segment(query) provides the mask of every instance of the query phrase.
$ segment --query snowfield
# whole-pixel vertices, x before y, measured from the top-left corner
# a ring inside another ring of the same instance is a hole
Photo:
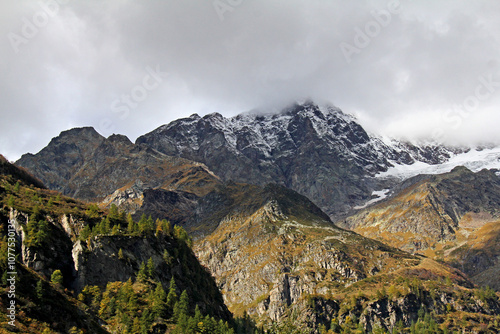
[[[449,172],[454,168],[458,166],[464,166],[474,172],[477,172],[483,169],[500,169],[500,145],[499,147],[483,149],[472,149],[466,153],[458,154],[453,156],[445,163],[434,165],[418,161],[410,165],[404,165],[395,163],[391,161],[394,165],[394,167],[390,167],[386,172],[382,172],[376,175],[376,177],[381,178],[395,177],[403,180],[421,174],[439,174]],[[500,171],[497,171],[497,175],[500,175]]]

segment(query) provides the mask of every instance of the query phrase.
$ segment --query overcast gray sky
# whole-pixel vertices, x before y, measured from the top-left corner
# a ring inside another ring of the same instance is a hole
[[[0,2],[0,153],[13,161],[26,152],[36,153],[64,129],[92,125],[102,134],[121,133],[132,139],[172,120],[195,113],[204,114],[217,111],[228,117],[252,109],[274,110],[292,102],[309,97],[318,102],[329,102],[356,116],[369,131],[396,137],[432,138],[444,141],[479,142],[500,141],[500,4],[498,0],[469,1],[445,0],[438,1],[252,0],[169,0],[159,1],[93,0],[82,1],[30,0]]]

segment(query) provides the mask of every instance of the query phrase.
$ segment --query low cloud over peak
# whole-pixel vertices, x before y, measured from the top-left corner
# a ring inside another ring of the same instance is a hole
[[[0,82],[1,113],[0,152],[13,160],[28,151],[37,151],[61,131],[76,126],[93,125],[101,134],[124,133],[132,139],[169,121],[196,113],[205,114],[217,111],[226,116],[257,108],[275,110],[305,96],[319,102],[328,101],[355,116],[371,131],[398,137],[421,138],[433,137],[446,142],[498,141],[500,120],[500,50],[498,38],[500,6],[496,1],[459,2],[373,1],[364,4],[341,1],[213,1],[165,2],[105,1],[96,2],[44,0],[0,3],[2,41],[0,47],[2,78]]]

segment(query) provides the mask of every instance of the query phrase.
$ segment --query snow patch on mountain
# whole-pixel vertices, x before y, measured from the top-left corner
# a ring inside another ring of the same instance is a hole
[[[438,174],[450,172],[454,168],[458,166],[464,166],[474,172],[477,172],[483,169],[496,169],[500,170],[500,145],[499,147],[489,148],[478,148],[472,149],[467,152],[452,155],[450,159],[443,163],[434,165],[419,161],[417,161],[409,165],[399,164],[393,161],[390,162],[395,165],[384,172],[378,173],[375,177],[382,178],[394,177],[403,180],[421,174]],[[500,171],[496,173],[500,176]]]
[[[377,196],[376,197],[368,201],[362,205],[353,207],[353,209],[359,210],[357,209],[362,209],[370,205],[380,201],[388,197],[389,194],[391,190],[389,189],[382,189],[384,190],[377,191],[373,191],[372,193],[372,197],[375,196]]]

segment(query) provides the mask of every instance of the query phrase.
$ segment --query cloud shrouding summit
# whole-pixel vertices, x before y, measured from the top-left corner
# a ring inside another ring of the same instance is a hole
[[[195,113],[205,114],[216,111],[228,116],[256,108],[275,110],[297,99],[310,98],[320,103],[327,101],[356,116],[370,131],[392,136],[416,139],[426,137],[455,142],[475,142],[500,141],[500,34],[500,4],[496,1],[377,1],[357,2],[313,0],[309,1],[246,1],[242,0],[190,1],[41,1],[5,2],[0,3],[0,63],[2,76],[0,80],[1,121],[0,128],[0,152],[14,160],[27,151],[36,152],[61,131],[76,126],[92,125],[103,135],[122,133],[134,138],[172,120]]]

